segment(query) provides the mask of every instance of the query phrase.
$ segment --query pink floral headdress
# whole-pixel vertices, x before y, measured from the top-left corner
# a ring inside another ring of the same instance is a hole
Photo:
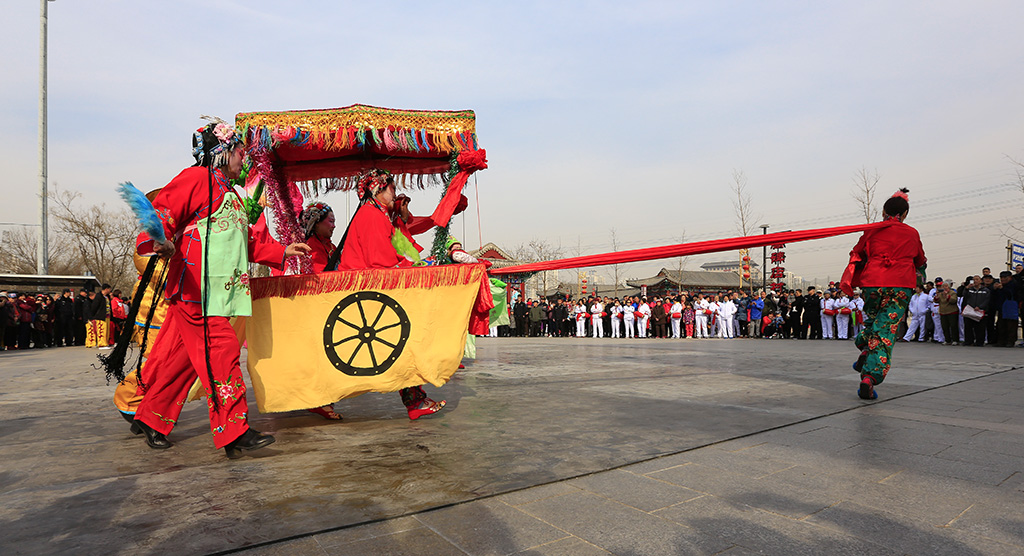
[[[393,180],[391,173],[386,170],[380,169],[373,169],[368,171],[361,177],[357,183],[357,190],[360,200],[364,200],[372,197],[387,187]]]
[[[199,166],[221,167],[227,162],[227,153],[240,144],[242,139],[240,135],[236,133],[234,127],[220,118],[204,115],[200,118],[212,122],[196,130],[193,136],[193,154]],[[217,143],[213,145],[206,145],[209,141],[209,134],[205,142],[203,136],[207,133],[213,135]]]

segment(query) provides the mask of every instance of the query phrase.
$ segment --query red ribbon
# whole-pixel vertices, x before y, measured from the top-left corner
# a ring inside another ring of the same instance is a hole
[[[469,149],[459,152],[457,159],[459,170],[456,175],[451,181],[444,196],[430,217],[438,227],[446,226],[454,213],[462,195],[462,191],[472,173],[487,168],[486,153],[484,149],[474,150]]]

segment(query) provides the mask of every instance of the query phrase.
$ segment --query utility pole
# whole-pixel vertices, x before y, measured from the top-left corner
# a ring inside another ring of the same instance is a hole
[[[48,196],[47,183],[48,179],[47,148],[47,33],[48,3],[54,0],[41,0],[40,25],[40,85],[39,108],[39,167],[40,189],[40,233],[37,254],[37,274],[44,275],[48,274]]]
[[[766,252],[767,246],[763,246],[763,260],[761,269],[762,277],[762,291],[766,291]],[[769,227],[766,223],[759,226],[763,231],[763,235],[767,235],[767,230]]]

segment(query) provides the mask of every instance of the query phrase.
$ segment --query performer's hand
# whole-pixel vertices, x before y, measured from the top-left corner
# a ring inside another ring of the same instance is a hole
[[[407,224],[411,221],[412,217],[411,213],[408,207],[410,199],[403,195],[400,203],[396,202],[396,207],[398,210],[399,215],[403,222]]]
[[[303,243],[292,243],[286,247],[285,252],[285,257],[290,257],[300,255],[309,255],[311,252],[311,248],[307,244]]]
[[[468,198],[464,195],[460,195],[460,198],[453,212],[453,216],[462,212],[468,207]]]
[[[170,258],[174,254],[176,250],[173,242],[167,240],[163,242],[158,242],[154,240],[153,245],[154,252],[159,256],[165,258]]]

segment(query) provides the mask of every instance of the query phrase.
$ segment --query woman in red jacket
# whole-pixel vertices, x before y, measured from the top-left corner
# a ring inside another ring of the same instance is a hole
[[[322,202],[314,202],[307,205],[300,215],[299,219],[305,233],[306,243],[311,249],[312,268],[314,273],[320,273],[325,271],[330,257],[335,248],[331,240],[336,226],[335,216],[330,206]],[[308,409],[308,411],[319,415],[329,420],[341,420],[343,416],[334,410],[333,403],[321,407]]]
[[[403,235],[409,241],[410,235],[401,230],[394,217],[396,196],[394,179],[389,172],[379,169],[375,169],[366,173],[359,182],[358,189],[361,205],[356,211],[346,233],[343,237],[338,270],[351,270],[407,267],[413,265],[410,260],[398,252],[392,238],[397,234]],[[420,385],[400,390],[400,394],[411,420],[440,411],[445,406],[446,401],[435,401],[429,398]]]
[[[144,431],[149,447],[162,450],[173,446],[166,437],[175,425],[196,376],[205,390],[214,445],[232,458],[275,442],[273,437],[249,427],[245,386],[239,364],[240,346],[228,318],[251,315],[248,268],[250,260],[280,269],[287,257],[310,253],[310,248],[301,242],[285,246],[258,236],[250,229],[242,200],[229,182],[240,175],[244,153],[240,138],[228,124],[219,121],[199,129],[193,136],[194,167],[187,168],[160,190],[152,204],[168,238],[163,242],[155,242],[144,234],[139,240],[138,255],[157,255],[168,258],[164,295],[169,302],[168,313],[138,380],[145,386],[145,396],[135,412],[133,431]]]
[[[851,252],[849,265],[841,283],[841,289],[851,296],[854,287],[860,286],[865,303],[865,316],[864,327],[854,342],[862,352],[853,368],[862,374],[857,396],[863,399],[877,399],[874,387],[883,381],[891,365],[892,347],[895,341],[900,319],[905,315],[913,288],[922,281],[927,259],[917,230],[903,222],[909,213],[908,189],[900,189],[882,206],[886,225],[866,231]]]

